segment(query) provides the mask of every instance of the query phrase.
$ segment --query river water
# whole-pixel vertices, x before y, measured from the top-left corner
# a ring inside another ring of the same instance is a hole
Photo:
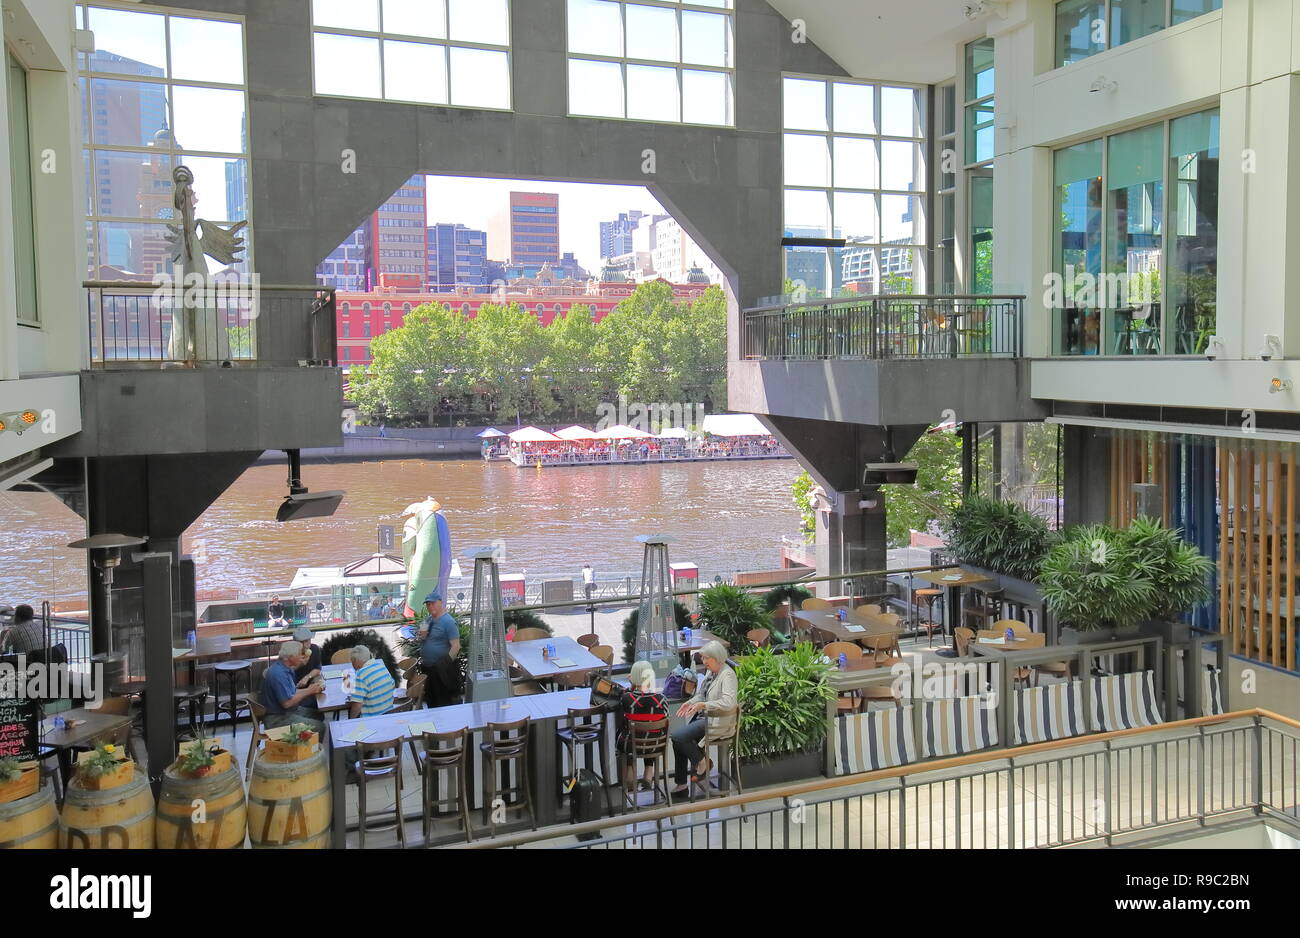
[[[799,467],[794,460],[549,468],[540,470],[477,460],[433,461],[416,459],[304,466],[304,481],[312,491],[342,489],[348,493],[334,517],[280,524],[272,519],[286,491],[283,465],[256,466],[245,473],[187,532],[186,549],[206,558],[198,568],[198,588],[272,589],[289,585],[298,566],[340,566],[375,552],[378,524],[394,525],[400,538],[403,508],[431,494],[442,503],[456,555],[497,540],[506,553],[500,569],[507,574],[578,576],[583,562],[591,562],[601,577],[639,572],[643,553],[635,535],[661,533],[674,537],[669,560],[698,564],[702,576],[780,567],[780,536],[795,533],[799,522],[789,489]],[[0,491],[0,530],[8,532],[0,546],[0,603],[65,600],[85,596],[84,553],[63,546],[85,534],[82,520],[51,495]]]

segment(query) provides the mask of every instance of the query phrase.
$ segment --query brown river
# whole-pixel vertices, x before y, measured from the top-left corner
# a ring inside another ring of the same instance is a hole
[[[408,460],[304,466],[304,481],[312,491],[342,489],[348,493],[334,517],[279,524],[272,519],[285,491],[285,468],[278,464],[253,467],[187,531],[186,549],[206,558],[198,568],[198,588],[272,589],[289,585],[298,567],[343,565],[375,552],[379,524],[393,525],[400,539],[403,508],[431,494],[443,504],[455,556],[497,540],[504,551],[502,573],[523,573],[532,578],[554,575],[578,577],[583,562],[591,562],[602,579],[640,571],[643,548],[633,539],[639,534],[663,533],[674,537],[669,560],[697,564],[704,579],[741,570],[779,568],[781,536],[795,534],[798,523],[789,488],[799,468],[794,460],[528,469],[477,460],[438,461]],[[84,554],[63,545],[85,535],[82,520],[51,495],[0,491],[0,529],[8,533],[0,545],[0,603],[68,600],[85,596]]]

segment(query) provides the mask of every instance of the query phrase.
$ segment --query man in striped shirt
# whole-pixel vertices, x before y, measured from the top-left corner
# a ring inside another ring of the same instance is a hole
[[[352,691],[349,697],[349,714],[352,718],[376,716],[387,712],[392,708],[395,683],[384,662],[373,657],[369,647],[358,646],[351,649],[351,663],[356,673]]]

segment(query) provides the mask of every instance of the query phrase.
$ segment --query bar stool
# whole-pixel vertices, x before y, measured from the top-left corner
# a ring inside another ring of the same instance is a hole
[[[422,734],[423,750],[418,756],[418,764],[423,775],[422,816],[422,829],[425,845],[429,845],[434,818],[458,816],[468,843],[472,840],[469,803],[469,785],[467,775],[468,730],[462,729],[446,733],[426,732]],[[451,774],[456,795],[443,798],[438,797],[439,778],[444,773]],[[456,805],[454,810],[442,810],[444,805]]]
[[[353,764],[358,786],[358,828],[360,847],[364,850],[367,831],[389,830],[389,825],[372,826],[368,823],[367,796],[367,786],[390,777],[394,779],[395,789],[395,805],[393,822],[397,829],[399,844],[405,848],[405,829],[402,808],[403,793],[402,748],[405,738],[401,734],[391,739],[360,742],[356,743],[357,759]]]
[[[943,590],[939,588],[920,588],[913,591],[914,602],[921,600],[927,602],[927,609],[926,616],[927,622],[925,627],[928,635],[929,645],[933,648],[933,637],[936,630],[942,631],[943,624],[935,622],[933,616],[934,605],[943,594]],[[921,627],[918,614],[917,627]]]
[[[567,725],[556,727],[557,748],[562,745],[567,751],[575,787],[579,771],[578,750],[582,750],[584,767],[593,773],[600,781],[605,797],[607,813],[613,814],[605,768],[609,765],[608,752],[608,736],[606,730],[606,712],[604,708],[569,708],[567,712]],[[599,764],[595,765],[594,755],[599,752]]]
[[[214,731],[219,718],[219,714],[223,712],[229,713],[231,722],[232,736],[237,727],[239,711],[247,710],[246,704],[237,695],[240,676],[246,676],[249,681],[249,688],[251,692],[251,662],[246,660],[221,661],[214,664],[215,683],[217,684],[216,701],[214,708]],[[220,701],[220,682],[224,677],[228,682],[228,701],[224,703]]]
[[[744,794],[741,779],[740,750],[740,727],[742,716],[741,708],[737,705],[734,728],[729,734],[715,736],[707,732],[700,745],[707,755],[710,749],[715,750],[717,757],[713,762],[712,768],[717,772],[719,782],[726,780],[729,789],[733,784],[738,794]],[[705,788],[706,797],[711,795],[712,781],[706,779]],[[690,800],[694,801],[694,787],[692,786]],[[721,785],[717,784],[718,790],[721,794]]]
[[[499,797],[505,810],[527,810],[533,830],[538,829],[529,789],[528,756],[531,720],[526,717],[513,723],[489,723],[486,729],[487,741],[479,744],[486,761],[483,773],[484,819],[495,835],[496,826],[494,806]],[[516,784],[510,785],[508,778],[512,763],[515,767]],[[513,795],[513,804],[505,799]]]
[[[173,689],[174,721],[178,719],[183,709],[187,717],[188,728],[187,732],[192,739],[202,739],[206,704],[210,689],[205,685],[193,685]],[[178,739],[183,734],[177,734]]]
[[[667,754],[669,742],[669,721],[667,717],[656,721],[627,721],[627,735],[624,739],[620,775],[622,779],[630,773],[635,779],[638,760],[650,759],[654,762],[655,781],[652,793],[652,807],[662,789],[662,794],[667,805],[672,806],[672,787],[669,783]],[[631,792],[624,792],[624,805],[634,810],[639,808],[635,787]]]
[[[109,695],[116,697],[139,698],[140,706],[133,719],[133,723],[142,733],[144,720],[144,696],[146,681],[142,679],[133,679],[109,686]]]

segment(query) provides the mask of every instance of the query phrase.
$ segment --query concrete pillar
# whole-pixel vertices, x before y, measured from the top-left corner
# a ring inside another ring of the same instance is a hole
[[[884,570],[887,565],[886,516],[885,497],[878,495],[864,495],[857,491],[845,492],[830,492],[818,501],[815,553],[818,576],[833,576],[837,574]],[[852,584],[848,581],[829,581],[823,590],[831,595],[842,595],[852,591]],[[860,588],[874,592],[875,586],[859,581]],[[875,507],[861,507],[864,500]]]
[[[1063,480],[1064,510],[1063,523],[1067,525],[1108,521],[1109,471],[1109,440],[1096,428],[1067,425],[1064,429],[1062,461],[1066,469]]]

